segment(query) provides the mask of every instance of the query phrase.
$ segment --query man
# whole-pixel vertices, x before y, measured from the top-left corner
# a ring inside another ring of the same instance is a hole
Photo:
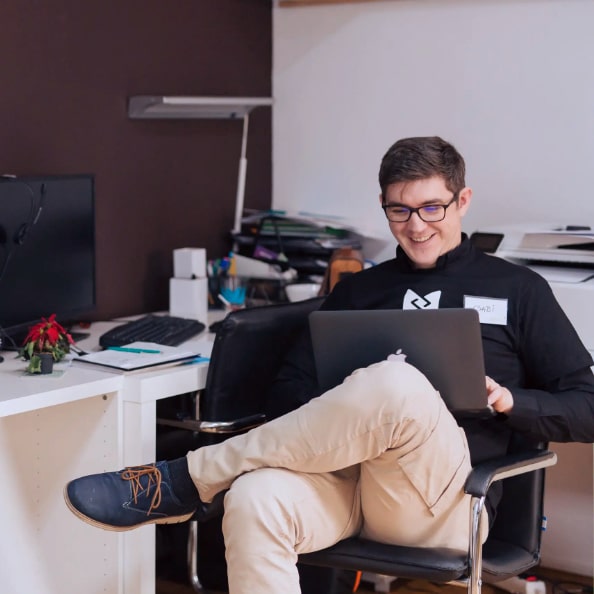
[[[410,364],[390,359],[353,372],[340,386],[318,396],[310,344],[306,336],[290,353],[268,400],[274,421],[217,445],[201,448],[179,460],[76,479],[64,491],[69,508],[85,521],[108,529],[125,530],[147,523],[184,521],[204,509],[204,503],[225,492],[224,527],[230,594],[298,594],[299,584],[295,564],[298,554],[323,548],[354,534],[389,543],[466,548],[468,533],[469,499],[462,487],[472,463],[506,453],[511,429],[550,441],[594,441],[594,381],[590,367],[594,363],[543,279],[531,271],[475,250],[462,231],[462,219],[471,204],[472,190],[465,185],[465,164],[457,149],[438,137],[400,139],[385,154],[380,169],[380,202],[398,246],[396,258],[342,280],[324,302],[324,309],[355,309],[431,307],[464,307],[466,298],[499,305],[497,316],[481,320],[489,402],[497,414],[489,419],[477,419],[458,425],[426,378]],[[486,505],[491,520],[501,493],[493,487]]]

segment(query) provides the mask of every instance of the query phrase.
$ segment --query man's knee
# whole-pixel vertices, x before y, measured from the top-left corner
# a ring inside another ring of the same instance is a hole
[[[381,409],[399,416],[405,416],[409,418],[424,418],[431,417],[437,413],[441,404],[439,394],[424,375],[412,365],[401,361],[383,361],[357,370],[346,379],[343,385],[345,389],[360,393],[360,398],[367,408]]]
[[[238,477],[233,483],[225,496],[225,514],[241,515],[247,518],[272,514],[283,502],[282,489],[282,474],[287,471],[280,469],[263,468],[249,472]]]
[[[225,510],[223,522],[223,530],[226,539],[235,531],[265,534],[274,539],[285,538],[293,532],[291,514],[287,507],[290,503],[290,499],[284,491],[282,483],[282,474],[289,471],[278,469],[265,468],[246,473],[237,478],[225,496]]]

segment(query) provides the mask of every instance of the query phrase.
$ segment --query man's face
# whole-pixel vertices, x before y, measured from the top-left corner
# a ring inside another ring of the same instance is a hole
[[[435,267],[438,258],[456,247],[461,242],[462,218],[468,209],[472,195],[472,190],[466,187],[458,193],[458,200],[450,205],[445,212],[445,218],[438,222],[424,222],[415,211],[407,222],[389,222],[390,230],[401,247],[418,269],[426,269]],[[431,177],[425,179],[391,184],[386,191],[384,205],[414,208],[435,205],[447,205],[455,195],[446,187],[443,177]],[[380,204],[382,199],[380,194]]]

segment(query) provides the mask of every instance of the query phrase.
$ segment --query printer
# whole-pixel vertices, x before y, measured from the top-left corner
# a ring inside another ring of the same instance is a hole
[[[473,233],[470,240],[482,251],[528,266],[543,276],[549,283],[559,303],[573,324],[586,347],[594,354],[594,316],[590,313],[594,302],[594,230],[587,226],[518,225],[508,227],[484,229]],[[594,462],[594,447],[590,444],[578,443],[556,444],[550,446],[558,454],[558,464],[548,469],[544,501],[547,518],[547,531],[542,543],[541,558],[542,566],[592,577],[594,546],[593,514],[594,486],[592,482],[592,470]]]
[[[479,230],[471,235],[471,240],[475,246],[483,251],[526,266],[537,272],[548,281],[557,299],[576,329],[586,347],[594,354],[594,316],[590,313],[594,302],[594,229],[585,225],[550,226],[542,225],[517,225]]]

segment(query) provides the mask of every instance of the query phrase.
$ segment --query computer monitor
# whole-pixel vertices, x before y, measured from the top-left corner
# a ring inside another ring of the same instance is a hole
[[[81,315],[91,313],[96,305],[95,282],[95,246],[94,179],[92,175],[62,175],[64,176],[0,177],[0,336],[3,340],[3,348],[19,346],[29,327],[41,319],[55,313],[59,322],[66,326]]]

